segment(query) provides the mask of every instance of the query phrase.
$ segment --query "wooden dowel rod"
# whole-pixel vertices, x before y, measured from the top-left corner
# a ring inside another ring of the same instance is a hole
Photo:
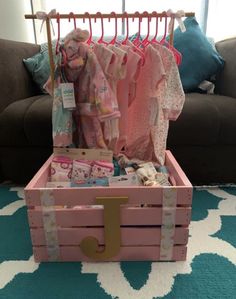
[[[169,41],[171,46],[173,46],[174,42],[174,25],[175,19],[174,17],[171,24],[170,35],[170,40]]]
[[[46,22],[47,35],[48,47],[49,56],[50,68],[51,83],[52,89],[52,96],[54,93],[54,69],[55,71],[54,63],[52,47],[51,31],[50,26],[50,19],[48,18],[47,17]]]
[[[74,14],[73,17],[75,17],[77,19],[88,19],[89,17],[95,19],[103,17],[104,18],[123,18],[127,17],[130,18],[134,18],[143,17],[141,18],[150,17],[154,17],[158,16],[159,17],[163,17],[167,16],[165,11],[162,13],[156,13],[158,14],[148,13],[150,14],[141,13],[138,15],[134,13],[130,13],[126,15],[124,14],[115,14],[117,15],[109,14],[101,14],[101,17],[100,15],[96,14],[90,14],[89,16],[84,14]],[[36,15],[34,14],[26,14],[25,17],[25,19],[37,19]],[[60,18],[63,19],[67,19],[72,16],[68,14],[60,14]],[[185,15],[187,17],[195,16],[195,13],[193,12],[186,12]],[[51,19],[55,19],[57,18],[56,14],[55,16],[50,16]]]

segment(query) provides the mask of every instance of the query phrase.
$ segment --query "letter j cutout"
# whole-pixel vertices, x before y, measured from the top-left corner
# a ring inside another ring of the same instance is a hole
[[[90,258],[99,261],[106,260],[115,256],[119,253],[121,244],[121,240],[120,217],[120,205],[124,204],[128,202],[128,197],[96,197],[96,204],[104,206],[104,231],[105,247],[103,251],[98,251],[99,246],[98,241],[95,237],[89,236],[83,239],[80,244],[80,248],[85,255]]]

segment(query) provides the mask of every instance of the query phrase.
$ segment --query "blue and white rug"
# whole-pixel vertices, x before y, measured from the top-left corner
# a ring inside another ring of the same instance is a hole
[[[190,227],[190,237],[188,247],[188,257],[186,262],[140,262],[104,263],[35,263],[32,256],[31,242],[27,220],[27,215],[23,192],[23,188],[4,185],[0,187],[0,299],[109,299],[113,298],[120,299],[151,299],[155,298],[172,299],[236,299],[236,188],[231,187],[226,188],[194,189],[192,220]]]

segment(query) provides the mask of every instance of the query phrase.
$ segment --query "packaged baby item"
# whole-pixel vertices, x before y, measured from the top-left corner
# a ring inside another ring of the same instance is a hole
[[[87,160],[73,160],[72,175],[72,181],[76,182],[77,181],[88,179],[90,177],[92,166],[92,162]]]
[[[166,175],[167,174],[159,173],[157,172],[152,162],[148,162],[148,163],[137,164],[133,164],[132,166],[136,171],[136,173],[139,179],[143,184],[145,186],[159,186],[161,185],[170,186],[170,184]]]
[[[72,166],[72,159],[68,157],[62,156],[55,156],[52,161],[51,164],[50,175],[51,173],[51,181],[55,181],[64,182],[69,181],[71,180]]]
[[[91,175],[92,178],[100,178],[113,176],[114,172],[114,166],[112,162],[100,161],[94,161],[92,166]]]
[[[137,173],[131,173],[131,174],[119,176],[110,177],[108,178],[109,184],[109,186],[138,186],[142,185],[139,180],[137,175],[135,174]]]

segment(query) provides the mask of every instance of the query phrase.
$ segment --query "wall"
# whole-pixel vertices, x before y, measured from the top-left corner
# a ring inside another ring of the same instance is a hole
[[[30,0],[0,0],[0,38],[18,41],[29,42],[34,42],[34,36],[33,31],[32,20],[25,20],[24,14],[30,14],[31,12],[30,4]]]

